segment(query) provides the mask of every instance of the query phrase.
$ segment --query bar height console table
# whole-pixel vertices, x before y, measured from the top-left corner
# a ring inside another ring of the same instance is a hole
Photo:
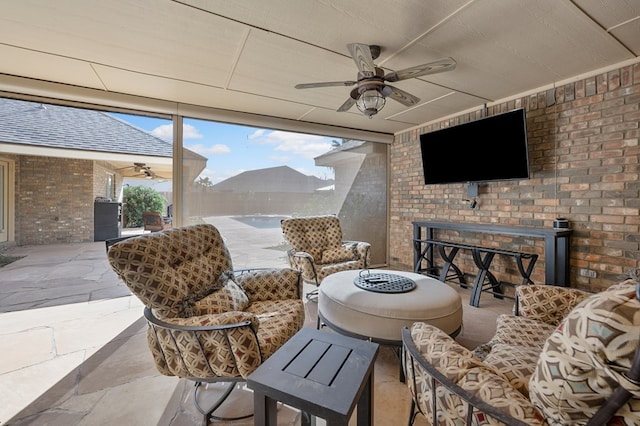
[[[561,229],[497,225],[423,221],[414,221],[413,225],[414,261],[415,272],[418,272],[421,256],[420,246],[417,242],[421,240],[434,240],[434,229],[442,230],[463,231],[535,238],[543,238],[545,247],[544,255],[545,271],[545,283],[567,287],[570,283],[570,238],[572,231],[568,229]],[[432,257],[426,260],[433,266],[433,249],[427,255]]]

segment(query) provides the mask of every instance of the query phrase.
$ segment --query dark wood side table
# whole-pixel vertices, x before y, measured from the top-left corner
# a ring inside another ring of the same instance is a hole
[[[379,348],[378,344],[329,332],[316,330],[308,327],[302,329],[247,378],[247,386],[254,391],[254,417],[256,425],[277,425],[277,400],[301,410],[303,424],[315,424],[315,416],[324,418],[328,426],[339,425],[347,425],[357,403],[357,426],[373,425],[373,392],[374,364]]]

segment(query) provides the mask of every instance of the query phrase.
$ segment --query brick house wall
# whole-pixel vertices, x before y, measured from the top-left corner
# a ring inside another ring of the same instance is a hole
[[[640,64],[636,64],[580,79],[562,86],[507,101],[487,108],[487,116],[522,107],[526,109],[531,178],[527,180],[486,183],[480,185],[477,209],[470,209],[465,185],[459,184],[424,186],[419,138],[420,134],[480,118],[480,111],[466,114],[397,135],[390,149],[390,266],[398,269],[413,270],[412,222],[422,220],[543,227],[552,227],[553,218],[566,216],[572,229],[570,264],[570,286],[597,292],[627,277],[630,270],[638,267],[640,236],[639,128],[640,114]],[[535,283],[544,283],[544,248],[541,240],[472,233],[442,233],[439,237],[480,245],[486,245],[538,253],[540,257],[533,274]],[[491,267],[499,279],[516,283],[520,281],[511,260],[497,257]],[[461,252],[459,260],[462,270],[474,274],[477,269],[468,255]],[[587,278],[579,274],[580,269],[596,270],[596,278]]]
[[[18,156],[16,163],[16,243],[20,245],[33,245],[93,241],[93,202],[94,198],[93,161],[37,156]]]

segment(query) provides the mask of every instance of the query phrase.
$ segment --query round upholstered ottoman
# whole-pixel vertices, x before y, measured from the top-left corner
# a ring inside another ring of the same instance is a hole
[[[318,298],[318,310],[319,320],[334,330],[344,334],[367,339],[385,344],[402,345],[401,331],[404,326],[410,327],[414,322],[425,322],[433,325],[454,337],[461,329],[463,313],[460,295],[455,290],[439,280],[415,273],[389,270],[369,270],[369,274],[377,274],[405,277],[416,283],[414,289],[402,292],[381,292],[364,289],[354,284],[354,280],[359,280],[367,271],[353,270],[340,272],[327,276],[320,284]]]

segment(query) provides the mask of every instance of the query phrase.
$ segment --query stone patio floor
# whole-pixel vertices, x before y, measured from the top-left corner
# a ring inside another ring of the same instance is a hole
[[[142,305],[116,276],[107,263],[104,241],[91,243],[13,247],[5,253],[24,257],[0,269],[0,337],[3,349],[0,363],[0,425],[46,424],[51,425],[188,425],[201,423],[192,401],[193,382],[159,375],[146,345],[146,324],[142,316]],[[210,220],[221,232],[232,255],[235,268],[274,266],[286,266],[285,252],[281,249],[283,241],[280,228],[258,229],[230,218],[215,218]],[[391,349],[383,348],[376,362],[375,383],[375,424],[406,424],[410,398],[406,386],[397,380],[397,358]],[[467,306],[468,290],[459,289],[463,299],[465,327],[458,340],[469,347],[487,340],[494,332],[496,315],[511,310],[512,302],[485,298],[480,309]],[[252,411],[251,393],[240,384],[225,414],[234,415]],[[282,405],[278,424],[289,425],[299,424],[299,411]],[[307,326],[316,327],[316,303],[307,303]],[[254,421],[250,420],[228,424],[251,425]],[[214,394],[219,391],[213,384],[207,392]],[[426,424],[422,418],[417,418],[416,425]]]

